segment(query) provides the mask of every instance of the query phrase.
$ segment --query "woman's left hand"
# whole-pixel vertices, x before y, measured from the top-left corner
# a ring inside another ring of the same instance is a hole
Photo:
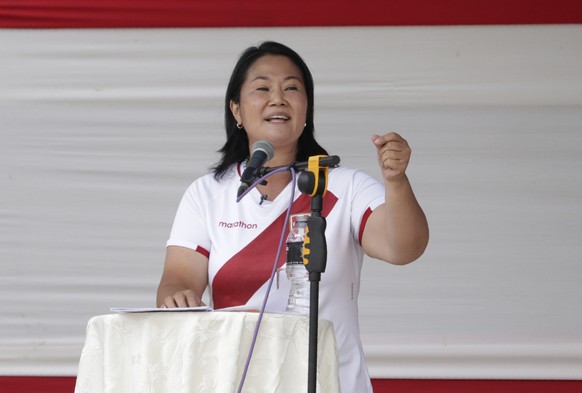
[[[411,150],[406,140],[396,133],[392,132],[380,136],[376,134],[372,136],[372,140],[377,149],[378,158],[378,162],[384,178],[386,182],[390,182],[397,181],[403,178],[409,162],[411,154]]]

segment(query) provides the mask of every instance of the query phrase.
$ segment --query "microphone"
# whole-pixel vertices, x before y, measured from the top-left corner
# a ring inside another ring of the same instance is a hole
[[[241,177],[241,184],[236,195],[239,197],[249,188],[251,184],[256,178],[255,174],[256,170],[262,167],[263,165],[274,157],[274,148],[271,143],[265,140],[261,140],[253,143],[251,156]]]

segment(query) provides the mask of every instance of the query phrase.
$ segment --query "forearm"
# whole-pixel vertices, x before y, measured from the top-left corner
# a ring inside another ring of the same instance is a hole
[[[428,242],[428,226],[426,218],[414,195],[409,181],[405,173],[411,156],[411,150],[406,140],[396,133],[392,132],[382,136],[373,134],[372,141],[377,148],[378,162],[385,182],[385,203],[374,210],[369,218],[365,228],[362,245],[369,256],[395,264],[406,264],[418,258],[424,251]]]
[[[428,243],[429,234],[428,225],[425,214],[416,199],[409,181],[407,177],[403,175],[402,179],[386,184],[386,192],[383,216],[385,232],[384,230],[385,241],[390,252],[390,262],[397,264],[405,264],[413,261],[422,255]]]
[[[158,288],[156,300],[156,304],[160,307],[164,305],[167,307],[194,307],[202,304],[201,299],[208,283],[207,274],[208,276],[208,259],[204,256],[191,249],[174,246],[167,247],[166,259],[162,276]]]

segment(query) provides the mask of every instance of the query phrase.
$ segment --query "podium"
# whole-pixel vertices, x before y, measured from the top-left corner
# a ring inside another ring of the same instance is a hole
[[[237,391],[253,336],[258,314],[249,312],[152,312],[144,313],[110,314],[91,318],[87,327],[86,338],[79,364],[75,393],[135,393],[139,392],[158,393],[233,393]],[[307,392],[309,325],[308,317],[288,314],[264,314],[255,347],[242,392],[247,393],[303,393]],[[318,332],[317,393],[340,393],[336,344],[332,322],[320,320]]]

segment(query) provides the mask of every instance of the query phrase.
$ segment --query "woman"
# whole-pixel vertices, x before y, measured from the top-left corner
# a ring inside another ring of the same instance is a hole
[[[213,172],[195,181],[187,190],[180,204],[168,243],[164,270],[158,290],[157,303],[160,307],[200,306],[202,293],[209,286],[214,309],[239,305],[260,308],[277,250],[279,238],[292,189],[291,175],[288,171],[270,177],[267,184],[258,186],[237,204],[236,195],[251,147],[256,141],[267,140],[274,146],[275,154],[268,164],[272,167],[307,160],[309,156],[328,153],[315,141],[313,119],[313,83],[311,73],[301,58],[290,48],[276,42],[266,42],[243,52],[233,71],[226,93],[225,106],[226,144],[221,148],[222,157]],[[423,212],[416,200],[405,172],[411,155],[407,142],[396,133],[372,136],[383,178],[383,185],[359,171],[339,167],[330,170],[323,212],[327,222],[326,234],[328,246],[327,266],[320,283],[320,317],[333,321],[338,346],[342,392],[361,392],[372,391],[359,336],[357,300],[364,251],[370,257],[401,265],[415,260],[423,253],[428,241],[428,226]],[[279,286],[271,290],[267,311],[284,311],[289,290],[287,279],[281,275]],[[310,211],[309,198],[296,190],[292,213],[306,213]]]

